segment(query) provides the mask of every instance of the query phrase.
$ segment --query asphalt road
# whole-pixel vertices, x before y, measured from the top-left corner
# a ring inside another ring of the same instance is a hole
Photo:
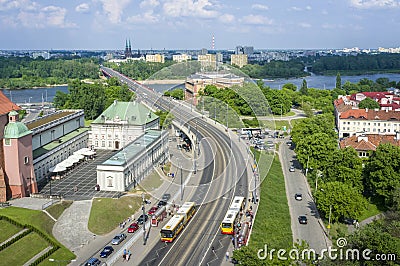
[[[296,156],[294,150],[294,144],[289,145],[287,144],[292,142],[286,138],[280,147],[279,152],[284,175],[285,176],[286,190],[291,218],[291,226],[293,235],[293,239],[296,243],[300,240],[305,240],[309,245],[309,247],[315,250],[317,254],[321,254],[321,250],[331,245],[328,238],[326,237],[324,225],[321,220],[307,182],[302,170],[300,163],[296,160]],[[300,224],[297,217],[301,215],[307,216],[308,224]],[[295,193],[301,193],[303,197],[301,201],[295,199]],[[289,169],[293,164],[295,171],[290,173]]]
[[[172,111],[178,121],[182,124],[188,124],[193,129],[198,128],[200,134],[204,137],[208,137],[214,140],[214,144],[217,148],[214,159],[213,165],[209,165],[204,171],[197,194],[194,195],[192,199],[201,204],[198,208],[197,212],[185,229],[174,243],[167,248],[165,243],[160,243],[148,253],[148,256],[138,265],[198,265],[210,263],[213,265],[220,265],[229,246],[230,241],[228,236],[222,236],[219,232],[219,225],[234,195],[242,195],[247,196],[247,177],[245,161],[238,147],[229,138],[225,132],[216,129],[211,125],[204,121],[201,116],[193,112],[184,105],[180,106],[176,103]],[[154,106],[162,109],[169,110],[171,106],[170,101],[164,100],[160,94],[156,94],[151,91],[124,77],[115,72],[112,73],[117,76],[135,90],[145,96],[143,98]],[[216,247],[215,253],[210,252],[212,246]],[[172,246],[174,251],[169,251]],[[236,186],[239,181],[240,185]],[[213,171],[210,170],[212,166]],[[203,197],[200,195],[204,193]]]

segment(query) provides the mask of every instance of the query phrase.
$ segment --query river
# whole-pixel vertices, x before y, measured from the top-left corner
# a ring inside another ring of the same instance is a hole
[[[67,93],[69,88],[66,86],[58,86],[54,87],[28,89],[12,90],[2,89],[3,93],[11,100],[16,103],[38,103],[43,101],[48,102],[52,102],[57,90]],[[309,88],[334,89],[336,81],[336,76],[327,76],[313,75],[305,78]],[[364,78],[366,78],[374,81],[379,78],[387,78],[391,81],[400,82],[400,74],[374,74],[372,75],[345,76],[341,76],[342,84],[348,81],[355,83]],[[287,83],[292,83],[300,89],[303,79],[304,78],[292,78],[289,79],[264,80],[265,85],[269,86],[272,88],[280,88]],[[148,86],[159,92],[163,92],[175,88],[178,84],[153,84]]]

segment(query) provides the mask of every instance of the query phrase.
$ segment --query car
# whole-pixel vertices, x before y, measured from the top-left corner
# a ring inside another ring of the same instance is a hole
[[[87,261],[86,262],[84,265],[87,266],[94,266],[102,264],[100,263],[102,262],[98,259],[93,257],[91,258]]]
[[[292,165],[289,169],[290,172],[295,172],[295,169]]]
[[[163,193],[162,199],[163,201],[167,201],[171,198],[171,194],[167,193],[165,193],[164,195]]]
[[[299,201],[303,200],[302,199],[302,194],[300,193],[296,193],[295,195],[295,199]]]
[[[158,210],[158,206],[154,206],[148,211],[148,215],[152,215]]]
[[[120,244],[126,237],[127,236],[123,233],[117,235],[112,239],[111,244],[116,245]]]
[[[167,202],[163,200],[159,201],[157,205],[159,208],[163,206],[167,205]]]
[[[293,144],[291,142],[287,142],[287,144],[289,147]]]
[[[107,246],[105,247],[104,247],[100,254],[100,257],[103,258],[107,258],[114,250],[115,249],[111,246]]]
[[[139,227],[138,223],[135,222],[131,224],[128,228],[127,232],[129,233],[133,233],[139,229]]]
[[[299,216],[298,219],[299,223],[302,224],[307,224],[307,217],[305,216]]]
[[[142,224],[145,222],[147,222],[148,218],[148,215],[142,215],[144,214],[140,215],[137,221],[137,224],[141,225]]]
[[[350,218],[342,217],[338,220],[341,222],[348,225],[355,225],[357,221],[356,219]]]

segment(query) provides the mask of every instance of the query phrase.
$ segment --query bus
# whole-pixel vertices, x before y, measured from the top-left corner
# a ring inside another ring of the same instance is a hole
[[[178,215],[180,215],[184,216],[184,224],[186,225],[191,218],[194,214],[196,212],[195,203],[193,202],[185,202],[179,209],[177,212]]]
[[[194,202],[185,202],[179,209],[177,212],[168,222],[161,230],[161,241],[166,242],[171,242],[177,237],[180,232],[193,216],[196,211],[195,204]]]
[[[238,219],[238,217],[240,213],[244,209],[245,205],[245,198],[241,196],[235,196],[221,224],[221,233],[224,234],[233,234],[234,232],[235,225]]]
[[[179,215],[175,214],[161,230],[161,241],[164,242],[173,242],[173,241],[178,235],[183,228],[184,226],[184,220],[185,220],[183,215]]]
[[[237,216],[238,216],[238,212],[233,210],[228,210],[221,224],[221,233],[224,234],[233,234]]]
[[[233,201],[232,202],[230,206],[230,210],[234,210],[238,212],[242,211],[244,209],[245,205],[245,198],[241,196],[235,196]]]

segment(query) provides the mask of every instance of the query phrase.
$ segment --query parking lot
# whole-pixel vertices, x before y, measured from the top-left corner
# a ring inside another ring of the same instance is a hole
[[[96,191],[95,187],[97,183],[97,179],[96,166],[117,152],[111,151],[97,150],[97,155],[95,159],[82,162],[76,167],[66,173],[62,179],[57,180],[53,180],[45,185],[40,191],[41,194],[48,195],[59,195],[68,200],[84,200],[91,199],[94,197],[118,197],[122,194],[120,192],[102,191]]]

